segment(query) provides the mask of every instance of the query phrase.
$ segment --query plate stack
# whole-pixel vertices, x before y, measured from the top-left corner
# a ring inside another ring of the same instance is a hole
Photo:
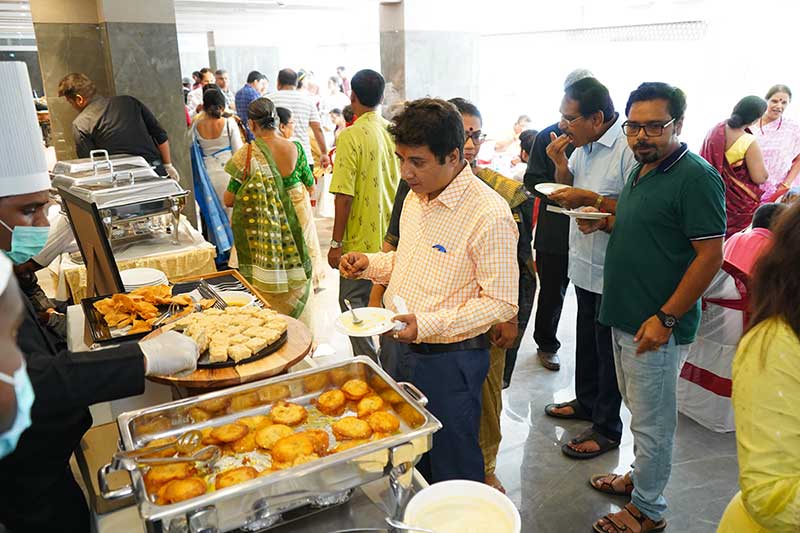
[[[161,270],[150,268],[134,268],[119,272],[126,292],[129,292],[142,287],[149,286],[155,286],[168,284],[167,276]]]

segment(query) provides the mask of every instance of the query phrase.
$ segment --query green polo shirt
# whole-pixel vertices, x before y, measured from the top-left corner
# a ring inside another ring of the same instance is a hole
[[[702,158],[692,152],[682,143],[680,148],[649,173],[636,179],[641,165],[635,167],[618,200],[615,223],[606,252],[604,275],[604,289],[599,319],[601,323],[635,335],[642,323],[657,312],[673,294],[695,256],[692,241],[724,237],[726,228],[725,189],[719,173]],[[701,313],[699,300],[679,321],[673,331],[677,344],[688,344],[694,341]]]

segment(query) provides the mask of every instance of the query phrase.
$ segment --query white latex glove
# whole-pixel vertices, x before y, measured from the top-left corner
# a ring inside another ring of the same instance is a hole
[[[176,168],[171,164],[163,164],[164,168],[167,173],[168,176],[176,181],[179,181],[180,176]]]
[[[143,353],[146,361],[146,375],[171,375],[184,371],[194,371],[196,368],[199,351],[195,342],[189,337],[175,331],[170,331],[139,342],[139,346]]]

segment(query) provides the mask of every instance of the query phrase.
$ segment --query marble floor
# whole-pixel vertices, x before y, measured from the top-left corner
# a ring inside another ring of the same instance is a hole
[[[628,501],[623,498],[604,495],[590,488],[587,481],[592,474],[611,471],[624,474],[633,460],[633,438],[626,426],[620,449],[588,461],[576,461],[563,456],[559,447],[586,426],[581,421],[561,421],[544,416],[543,408],[548,403],[573,399],[576,299],[571,286],[565,303],[559,332],[562,368],[558,373],[541,368],[535,355],[536,347],[532,339],[532,328],[526,332],[510,388],[503,392],[502,432],[503,438],[497,463],[497,474],[504,484],[510,497],[521,511],[524,533],[563,533],[591,531],[591,523],[604,514],[616,511]],[[670,508],[666,517],[669,524],[668,531],[692,533],[713,533],[728,502],[737,490],[737,466],[734,434],[717,434],[680,415],[675,443],[673,471],[666,493]],[[319,347],[315,356],[321,363],[349,352],[348,340],[331,328],[332,318],[338,313],[336,272],[331,271],[324,284],[325,290],[317,293],[315,333]],[[316,219],[324,253],[330,240],[331,219]],[[627,427],[631,415],[623,408],[623,420]]]

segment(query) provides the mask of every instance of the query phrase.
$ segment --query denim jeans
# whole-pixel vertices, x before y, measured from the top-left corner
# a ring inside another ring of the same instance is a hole
[[[632,415],[630,427],[634,438],[634,460],[632,478],[634,488],[631,498],[632,502],[641,512],[654,521],[660,520],[668,506],[663,494],[671,473],[672,452],[677,420],[676,388],[680,368],[688,353],[689,345],[676,345],[674,336],[670,337],[669,343],[654,351],[636,355],[637,344],[632,340],[634,336],[613,327],[612,332],[615,364],[618,383],[622,398]]]

